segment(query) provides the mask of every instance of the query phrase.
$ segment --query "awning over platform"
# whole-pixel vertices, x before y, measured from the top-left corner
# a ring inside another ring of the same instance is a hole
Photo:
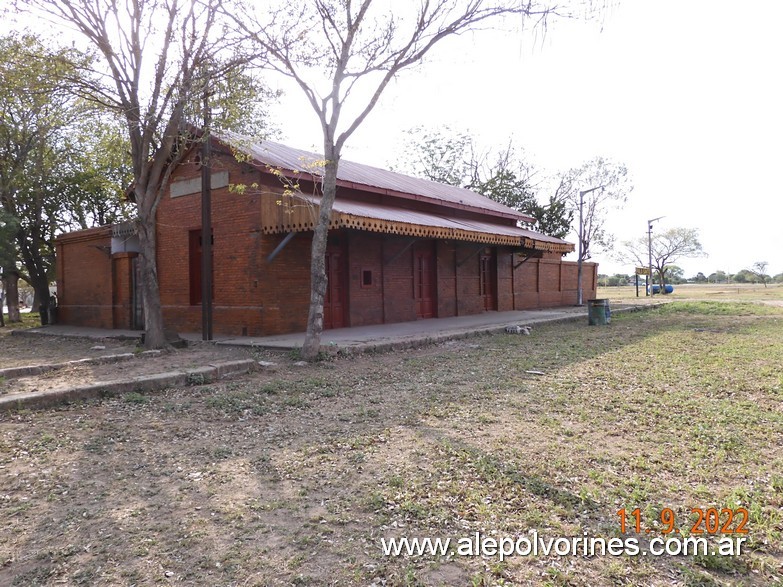
[[[330,228],[348,228],[367,231],[425,238],[448,239],[497,245],[503,245],[533,250],[564,254],[574,250],[574,245],[560,239],[515,226],[449,216],[420,211],[363,202],[336,200],[333,206],[330,224]],[[264,205],[263,232],[269,234],[307,231],[313,229],[318,216],[320,198],[303,194],[288,196],[283,200],[277,199],[274,203],[277,211]]]

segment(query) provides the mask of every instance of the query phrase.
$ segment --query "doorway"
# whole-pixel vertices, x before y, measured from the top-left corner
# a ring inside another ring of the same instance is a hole
[[[433,318],[437,316],[436,278],[436,256],[433,242],[423,242],[416,245],[413,252],[413,285],[417,319]]]
[[[483,300],[484,311],[497,311],[496,280],[496,267],[494,250],[488,248],[479,257],[480,264],[479,269],[479,280],[480,294]]]

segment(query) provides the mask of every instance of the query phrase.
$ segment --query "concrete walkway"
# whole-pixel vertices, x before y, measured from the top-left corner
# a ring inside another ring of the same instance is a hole
[[[328,352],[344,351],[351,352],[381,351],[413,347],[451,339],[464,338],[483,333],[500,332],[510,325],[533,325],[538,323],[571,320],[582,321],[587,328],[587,306],[579,307],[564,307],[540,310],[499,312],[488,312],[476,315],[421,320],[410,322],[345,328],[325,331],[322,336],[322,348]],[[219,345],[245,346],[277,350],[289,350],[301,348],[305,337],[303,333],[258,337],[238,337],[216,336],[214,342]],[[95,338],[121,338],[132,339],[141,337],[141,331],[100,329],[57,325],[14,332],[21,334],[33,334]],[[180,337],[192,341],[201,341],[200,333],[182,333]],[[636,309],[635,305],[612,306],[613,313]]]
[[[353,352],[366,352],[390,350],[414,347],[446,340],[470,337],[478,334],[503,331],[508,325],[526,325],[546,322],[583,319],[587,326],[587,307],[566,307],[544,310],[497,312],[487,312],[482,314],[387,324],[327,330],[323,332],[321,340],[322,349],[328,352],[344,351]],[[286,350],[301,348],[305,337],[304,332],[260,337],[246,337],[222,339],[216,344],[224,345],[253,346],[267,349]]]

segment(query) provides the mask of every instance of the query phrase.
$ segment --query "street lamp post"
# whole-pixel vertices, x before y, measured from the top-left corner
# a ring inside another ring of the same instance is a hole
[[[654,286],[652,268],[652,250],[651,243],[652,223],[661,219],[664,218],[663,216],[648,220],[648,265],[649,277],[648,275],[649,283],[649,295],[651,298],[654,294]]]
[[[583,197],[587,194],[600,189],[603,190],[604,186],[602,185],[585,190],[579,191],[579,208],[578,255],[578,259],[577,263],[578,267],[577,280],[577,305],[579,306],[583,305],[582,277],[583,271],[582,267],[583,247]]]

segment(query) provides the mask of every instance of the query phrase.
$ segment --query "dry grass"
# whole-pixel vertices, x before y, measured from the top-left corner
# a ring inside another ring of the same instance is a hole
[[[653,301],[701,300],[710,301],[739,301],[762,302],[783,302],[783,284],[771,284],[767,287],[757,284],[684,284],[674,286],[674,292],[670,294],[653,296]],[[596,297],[605,298],[618,302],[649,302],[650,298],[645,296],[645,289],[642,282],[639,289],[639,298],[636,297],[636,290],[635,286],[611,287],[599,287]]]
[[[783,309],[764,305],[689,302],[616,317],[608,328],[558,323],[535,328],[532,336],[496,335],[405,352],[340,360],[227,383],[0,417],[0,515],[0,584],[9,585],[685,585],[779,585],[783,558]],[[499,537],[537,530],[541,536],[619,536],[618,509],[640,507],[650,528],[662,507],[671,507],[684,522],[692,507],[741,507],[751,511],[749,552],[738,558],[648,557],[514,557],[501,563],[496,557],[383,557],[379,545],[381,536],[467,536],[476,531]]]
[[[0,338],[11,333],[11,331],[17,329],[26,329],[41,326],[39,313],[35,312],[26,312],[20,314],[21,322],[15,323],[10,323],[8,313],[4,313],[4,327],[0,327]]]

